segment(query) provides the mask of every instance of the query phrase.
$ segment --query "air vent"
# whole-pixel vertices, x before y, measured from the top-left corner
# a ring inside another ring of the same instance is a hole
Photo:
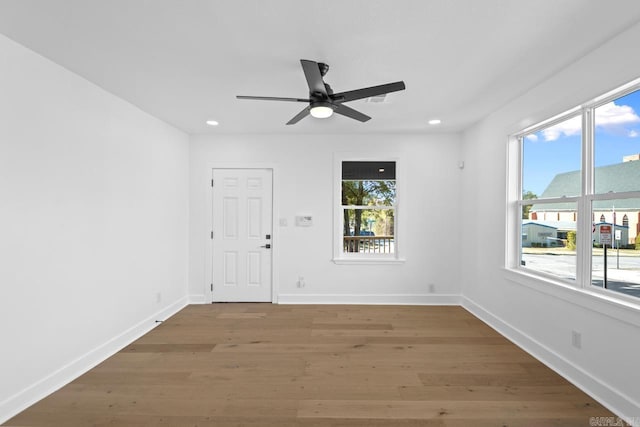
[[[366,102],[377,103],[382,103],[386,102],[387,93],[379,95],[377,95],[372,97],[366,98]]]

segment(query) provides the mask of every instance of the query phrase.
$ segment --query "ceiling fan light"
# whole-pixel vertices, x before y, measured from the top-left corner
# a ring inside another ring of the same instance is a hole
[[[310,113],[312,117],[319,118],[326,118],[330,117],[333,113],[333,109],[331,107],[329,103],[326,103],[318,103],[311,106]]]

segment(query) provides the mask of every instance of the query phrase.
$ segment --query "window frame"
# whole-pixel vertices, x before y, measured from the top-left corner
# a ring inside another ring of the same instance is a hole
[[[384,153],[364,156],[360,153],[334,153],[334,168],[333,179],[334,185],[333,230],[333,256],[332,261],[337,264],[399,264],[404,263],[405,259],[401,257],[401,236],[403,236],[404,222],[401,205],[401,200],[404,195],[404,186],[405,182],[401,158],[396,154]],[[396,185],[396,200],[394,206],[369,207],[373,209],[394,209],[394,253],[345,253],[343,249],[343,208],[362,208],[358,206],[342,206],[342,162],[395,162],[396,173],[395,177]]]
[[[630,83],[562,113],[508,136],[507,165],[507,206],[505,267],[507,271],[516,273],[520,276],[537,279],[547,284],[572,289],[586,295],[596,296],[607,300],[632,306],[636,309],[640,309],[640,298],[592,285],[592,240],[580,236],[591,236],[593,224],[592,215],[593,203],[597,201],[617,199],[640,198],[640,191],[611,192],[599,194],[595,192],[595,111],[598,107],[640,90],[640,78]],[[557,124],[576,116],[582,116],[581,143],[581,190],[579,195],[527,200],[522,198],[523,184],[523,141],[526,136]],[[523,267],[520,262],[522,258],[522,210],[526,205],[575,202],[577,218],[576,225],[576,276],[575,280]]]

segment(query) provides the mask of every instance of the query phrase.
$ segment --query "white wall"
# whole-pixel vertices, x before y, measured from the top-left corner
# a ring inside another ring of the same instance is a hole
[[[0,226],[0,421],[45,395],[153,326],[156,318],[167,315],[186,303],[188,264],[188,136],[163,123],[79,77],[5,38],[0,37]]]
[[[464,246],[463,256],[471,267],[463,270],[463,291],[466,306],[537,356],[597,397],[618,413],[630,417],[640,417],[640,381],[631,378],[638,378],[638,357],[640,353],[640,307],[628,307],[534,280],[526,280],[504,270],[505,258],[506,149],[508,135],[536,122],[553,116],[640,76],[640,57],[637,53],[637,42],[640,38],[639,24],[599,48],[576,63],[511,102],[467,131],[464,136],[463,151],[467,166],[462,183],[462,196],[464,204],[475,207],[474,215],[464,218],[463,234],[468,245]],[[571,346],[571,330],[582,332],[582,350],[577,350]]]
[[[230,136],[203,136],[191,137],[190,293],[195,300],[204,299],[204,289],[210,282],[210,272],[206,270],[211,220],[207,215],[211,192],[210,181],[212,167],[265,165],[274,167],[276,223],[279,218],[287,218],[288,226],[274,229],[275,285],[279,302],[458,303],[460,291],[458,249],[458,227],[460,207],[458,195],[462,171],[458,168],[460,148],[460,136],[391,135],[327,136],[293,135],[262,136],[258,135]],[[405,197],[399,201],[405,215],[404,234],[400,236],[406,263],[399,265],[337,265],[332,262],[334,208],[333,203],[333,165],[335,152],[361,153],[367,156],[382,154],[397,154],[405,173]],[[298,214],[311,214],[314,218],[313,227],[294,227],[294,217]],[[305,277],[306,288],[296,288],[298,276]],[[428,284],[435,284],[435,292],[429,295]]]

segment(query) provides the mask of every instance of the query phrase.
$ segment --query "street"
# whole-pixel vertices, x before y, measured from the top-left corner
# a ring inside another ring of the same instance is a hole
[[[640,297],[640,256],[617,256],[616,250],[609,250],[607,255],[607,288],[614,291],[634,296]],[[532,270],[544,272],[563,278],[575,280],[576,270],[576,257],[574,253],[545,252],[547,253],[522,253],[522,259],[525,267]],[[592,258],[592,284],[599,287],[603,287],[604,271],[604,256],[600,253],[595,253]]]

